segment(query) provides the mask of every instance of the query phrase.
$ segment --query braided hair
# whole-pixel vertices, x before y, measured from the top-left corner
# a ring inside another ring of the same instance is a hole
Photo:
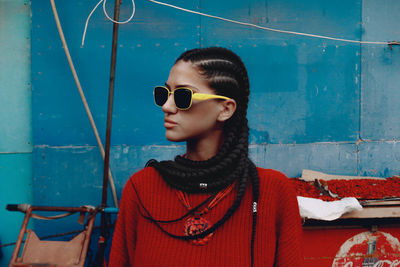
[[[193,161],[182,156],[176,156],[174,161],[159,161],[151,160],[148,165],[154,167],[161,175],[164,181],[173,188],[189,193],[215,193],[229,186],[234,182],[238,182],[238,189],[235,201],[222,218],[208,229],[199,234],[191,236],[179,236],[168,233],[172,237],[183,239],[195,239],[204,237],[213,232],[227,221],[240,206],[248,183],[249,178],[251,182],[253,197],[252,203],[245,203],[253,212],[253,223],[251,235],[251,262],[253,266],[253,252],[257,215],[257,205],[259,194],[259,180],[258,173],[254,164],[248,157],[248,141],[249,131],[247,117],[246,118],[249,96],[249,80],[246,69],[240,57],[230,50],[219,47],[211,47],[207,48],[197,48],[185,52],[176,60],[175,64],[181,61],[192,63],[208,83],[210,87],[219,95],[226,96],[235,100],[237,104],[237,108],[233,116],[226,121],[224,125],[225,140],[216,156],[204,161]],[[149,218],[160,228],[159,221]]]

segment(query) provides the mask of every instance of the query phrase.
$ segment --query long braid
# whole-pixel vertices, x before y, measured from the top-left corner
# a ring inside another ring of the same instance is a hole
[[[225,122],[224,127],[225,140],[218,152],[214,157],[204,161],[193,161],[178,155],[174,161],[163,161],[159,162],[152,160],[148,165],[155,168],[161,175],[164,181],[173,188],[189,193],[215,193],[227,187],[237,181],[238,189],[235,201],[222,218],[202,233],[190,236],[181,236],[172,234],[163,229],[157,220],[153,218],[144,206],[140,203],[147,214],[143,216],[156,224],[162,231],[172,237],[187,240],[202,238],[213,232],[225,223],[235,212],[241,204],[247,185],[248,179],[250,179],[252,187],[253,200],[249,208],[253,210],[251,241],[251,265],[254,265],[254,243],[257,220],[257,213],[256,209],[259,195],[259,179],[257,169],[248,156],[248,139],[249,133],[248,122],[246,117],[249,97],[249,81],[246,69],[241,59],[234,53],[227,49],[219,47],[212,47],[208,48],[193,49],[183,53],[175,62],[183,61],[192,63],[204,77],[211,88],[215,90],[217,94],[229,97],[235,100],[237,104],[237,109],[231,118]],[[199,184],[207,184],[207,188],[202,188]]]
[[[253,266],[254,262],[254,245],[256,229],[257,221],[257,207],[259,196],[259,182],[257,169],[253,163],[250,163],[253,165],[251,171],[251,178],[253,193],[253,211],[252,216],[253,214],[252,223],[251,244],[251,266]]]

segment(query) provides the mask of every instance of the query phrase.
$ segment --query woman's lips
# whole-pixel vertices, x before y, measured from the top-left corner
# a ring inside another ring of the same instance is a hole
[[[171,120],[165,119],[164,122],[165,122],[164,124],[165,128],[170,129],[168,128],[172,128],[177,125],[177,123]]]

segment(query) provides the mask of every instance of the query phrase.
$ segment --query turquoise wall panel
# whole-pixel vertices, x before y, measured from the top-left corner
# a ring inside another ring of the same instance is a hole
[[[363,70],[361,92],[362,96],[362,103],[361,138],[369,141],[392,140],[400,140],[400,108],[399,104],[400,94],[400,51],[399,46],[393,46],[393,50],[388,46],[383,47],[367,45],[362,48],[362,68]],[[397,40],[400,35],[400,27],[398,27],[398,15],[400,11],[400,5],[398,1],[388,0],[378,2],[369,0],[363,2],[363,19],[365,32],[363,36],[363,40],[383,40],[390,41]]]
[[[0,216],[1,220],[0,239],[2,244],[14,243],[17,239],[24,216],[24,214],[17,212],[10,212],[5,209],[6,205],[9,204],[32,203],[33,198],[32,195],[32,154],[4,154],[0,153],[0,177],[1,181],[0,192]],[[2,247],[3,257],[0,261],[0,266],[8,266],[8,263],[11,257],[14,246]]]
[[[391,177],[400,174],[400,143],[396,141],[382,141],[378,142],[364,142],[359,145],[359,157],[360,165],[359,174],[364,176],[368,176]]]
[[[95,205],[100,202],[103,170],[101,159],[96,147],[50,147],[42,146],[35,148],[34,157],[34,179],[35,203],[43,205],[47,203],[51,205]],[[354,144],[344,143],[316,143],[311,145],[303,144],[276,144],[250,145],[250,156],[259,167],[278,169],[291,177],[300,177],[302,169],[310,169],[338,174],[359,175],[358,168],[359,159],[357,151],[358,147]],[[152,158],[160,160],[172,158],[176,155],[184,153],[186,146],[151,146],[113,146],[110,155],[110,163],[116,184],[118,195],[126,182],[133,173],[144,167],[147,161]],[[287,160],[295,157],[297,160]],[[110,197],[109,204],[113,204]]]
[[[5,208],[8,203],[30,203],[32,199],[32,151],[31,94],[30,66],[31,62],[30,51],[30,6],[28,0],[0,0],[0,126],[0,178],[1,182],[0,193],[0,216],[1,220],[0,241],[2,245],[15,242],[17,238],[24,214],[8,212]],[[8,266],[14,246],[0,247],[3,256],[0,260],[0,267]]]
[[[276,169],[284,173],[289,177],[300,177],[303,169],[309,169],[334,174],[359,175],[358,168],[358,164],[357,145],[349,143],[316,143],[312,144],[277,144],[255,145],[250,145],[250,151],[251,157],[257,166],[268,168]]]
[[[55,147],[41,146],[35,148],[33,166],[34,164],[34,202],[38,205],[67,206],[73,206],[90,205],[97,206],[101,201],[103,174],[103,166],[100,154],[97,147]],[[144,167],[146,163],[150,158],[164,159],[169,159],[184,152],[184,146],[112,146],[110,153],[110,164],[119,194],[125,183],[133,173]],[[112,198],[109,198],[110,205],[113,205]]]
[[[31,137],[32,133],[31,128],[31,94],[30,71],[30,30],[29,1],[17,0],[19,1],[10,1],[0,0],[0,53],[1,51],[0,63],[0,152],[31,152],[32,148]]]
[[[344,44],[340,42],[272,32],[219,21],[205,17],[202,21],[202,46],[221,45],[231,47],[241,55],[249,69],[251,89],[252,90],[249,115],[253,143],[303,143],[327,141],[344,141],[358,139],[359,106],[360,46],[356,44]],[[333,2],[315,1],[300,2],[294,1],[234,1],[227,10],[223,1],[202,1],[202,8],[212,14],[273,28],[354,39],[360,39],[361,1],[337,1]]]
[[[198,37],[198,18],[187,14],[174,17],[162,7],[146,2],[138,2],[137,11],[133,24],[121,25],[119,39],[115,96],[113,141],[117,144],[128,144],[143,145],[151,143],[167,143],[162,132],[162,113],[154,104],[152,97],[152,86],[163,84],[167,79],[169,70],[175,59],[183,50],[197,46]],[[95,145],[96,142],[84,110],[66,60],[48,2],[32,2],[33,21],[32,32],[32,48],[33,102],[34,144],[65,145]],[[112,23],[105,19],[101,9],[96,11],[89,24],[85,46],[81,48],[82,33],[85,21],[93,6],[84,1],[74,1],[74,3],[63,1],[56,1],[60,17],[75,65],[100,134],[104,135],[105,129],[109,76],[109,66],[111,50]],[[128,2],[123,5],[122,17],[129,16],[130,7]],[[194,1],[186,1],[187,6]],[[149,135],[150,130],[153,134]]]

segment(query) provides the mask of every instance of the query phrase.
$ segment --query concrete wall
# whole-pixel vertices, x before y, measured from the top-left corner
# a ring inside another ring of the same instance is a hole
[[[0,177],[1,181],[0,192],[0,243],[5,244],[15,242],[24,214],[12,213],[5,210],[6,204],[11,203],[32,203],[32,149],[31,96],[31,85],[30,72],[31,68],[30,47],[30,10],[29,1],[19,0],[0,0]],[[4,256],[0,261],[0,266],[7,266],[14,246],[1,247]]]

